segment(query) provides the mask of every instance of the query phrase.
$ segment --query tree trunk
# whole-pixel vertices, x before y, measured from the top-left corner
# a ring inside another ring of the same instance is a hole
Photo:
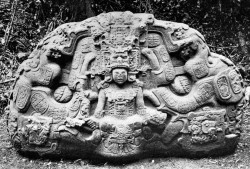
[[[85,0],[86,8],[86,14],[87,18],[94,16],[94,14],[91,8],[91,0]]]
[[[66,3],[70,6],[70,10],[72,14],[70,20],[73,21],[80,21],[90,17],[94,16],[94,15],[91,9],[91,0],[67,0],[68,2]]]
[[[249,65],[250,58],[249,51],[248,53],[248,48],[246,43],[245,36],[240,30],[238,33],[239,43],[241,50],[244,55],[243,60],[241,60],[245,63],[248,63]]]

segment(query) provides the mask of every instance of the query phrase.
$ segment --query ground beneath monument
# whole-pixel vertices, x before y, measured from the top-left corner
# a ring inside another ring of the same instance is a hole
[[[58,169],[64,169],[93,168],[106,168],[113,169],[117,168],[140,169],[148,168],[175,169],[223,169],[234,168],[245,169],[250,168],[250,108],[247,109],[249,110],[245,115],[243,129],[244,131],[237,149],[235,153],[227,156],[214,158],[195,159],[179,158],[151,158],[138,161],[128,164],[120,164],[119,166],[108,162],[104,162],[98,163],[87,160],[83,160],[79,159],[74,161],[72,160],[60,160],[52,161],[47,159],[37,158],[28,158],[18,154],[12,146],[9,140],[6,128],[5,116],[0,117],[0,169]]]

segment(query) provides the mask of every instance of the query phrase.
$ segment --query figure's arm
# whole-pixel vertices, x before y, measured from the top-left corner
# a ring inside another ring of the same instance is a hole
[[[85,59],[81,68],[80,73],[81,75],[86,76],[88,74],[87,69],[91,61],[92,61],[96,58],[96,54],[93,52],[86,54]]]
[[[104,90],[101,89],[98,96],[98,101],[94,115],[96,118],[101,118],[103,116],[103,112],[105,104],[105,94]]]
[[[167,114],[159,111],[153,111],[155,110],[150,111],[146,111],[145,104],[144,106],[143,93],[141,87],[139,91],[138,90],[137,101],[136,99],[138,108],[138,114],[143,115],[147,122],[148,122],[155,125],[159,125],[164,123],[167,117]],[[153,103],[157,106],[160,106],[160,103],[156,96],[150,91],[145,92],[148,94],[148,98],[150,98]]]
[[[150,62],[150,64],[152,68],[155,73],[160,74],[156,72],[162,72],[162,70],[160,66],[160,64],[157,58],[157,57],[152,50],[148,48],[144,48],[143,50],[142,48],[142,54],[144,54]]]
[[[85,93],[87,98],[91,101],[98,99],[98,95],[97,92],[95,92],[91,90],[85,90],[84,93]]]
[[[149,90],[143,90],[143,94],[145,98],[146,97],[155,105],[153,106],[159,107],[160,105],[160,101],[159,100],[153,92]]]
[[[141,88],[139,88],[138,91],[136,98],[136,101],[137,113],[141,115],[145,115],[146,111],[145,110],[145,106],[143,98],[143,93]]]

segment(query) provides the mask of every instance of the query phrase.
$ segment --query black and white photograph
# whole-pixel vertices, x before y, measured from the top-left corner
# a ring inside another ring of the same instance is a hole
[[[250,169],[250,163],[250,0],[0,0],[0,169],[143,169]]]

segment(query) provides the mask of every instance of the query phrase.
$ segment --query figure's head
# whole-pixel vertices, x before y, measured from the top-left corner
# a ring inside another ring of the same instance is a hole
[[[128,79],[128,74],[126,69],[122,68],[117,68],[113,69],[112,73],[112,77],[115,83],[119,84],[120,85],[124,84]]]
[[[84,102],[84,100],[81,105],[80,111],[80,115],[83,117],[88,117],[89,115],[90,108],[90,104],[88,100],[88,102]]]

